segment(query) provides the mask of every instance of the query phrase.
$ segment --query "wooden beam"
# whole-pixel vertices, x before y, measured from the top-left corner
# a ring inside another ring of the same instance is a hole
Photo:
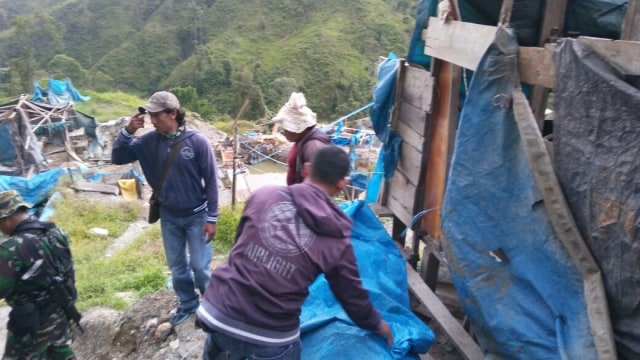
[[[442,302],[424,282],[416,271],[407,263],[407,278],[410,289],[419,300],[423,303],[434,319],[443,329],[452,340],[453,344],[464,359],[475,360],[483,359],[483,353],[479,346],[475,343],[469,334],[464,329],[458,320],[453,316]]]
[[[636,41],[640,41],[640,5],[639,0],[629,0],[628,5],[627,12],[624,20],[622,34],[621,39],[624,40]]]
[[[567,5],[567,0],[546,0],[538,44],[543,47],[548,42],[555,42],[562,33]],[[542,131],[550,88],[540,85],[536,85],[532,90],[530,100],[531,107],[539,128]]]
[[[594,51],[606,58],[610,61],[624,73],[628,75],[640,75],[640,42],[635,41],[613,40],[589,37],[579,37],[578,40],[592,47]]]
[[[539,85],[548,88],[555,88],[555,74],[552,55],[555,45],[547,44],[545,48],[537,47],[520,47],[519,54],[518,68],[521,80],[526,83]]]
[[[510,23],[512,12],[514,0],[503,0],[502,3],[500,15],[499,20],[499,25],[509,25]]]
[[[444,23],[435,18],[430,18],[429,27],[423,31],[423,37],[425,41],[425,54],[469,69],[475,70],[480,59],[492,41],[497,27],[452,21]],[[535,47],[520,47],[519,54],[519,70],[522,82],[551,88],[555,87],[555,74],[553,64],[552,55],[555,45],[547,44],[545,48]],[[594,51],[606,58],[624,73],[630,75],[640,75],[640,42],[586,37],[579,37],[578,40],[592,47]]]
[[[452,21],[443,22],[434,17],[430,17],[427,29],[423,30],[422,37],[425,42],[425,54],[463,67],[468,69],[475,70],[481,57],[494,39],[498,27],[482,25],[450,20]]]
[[[450,63],[435,59],[432,63],[434,78],[436,79],[437,97],[435,101],[434,110],[427,120],[432,125],[432,133],[429,139],[429,147],[426,168],[423,175],[424,179],[424,190],[422,195],[421,210],[441,207],[444,197],[446,181],[449,168],[449,163],[453,150],[453,145],[459,110],[459,89],[461,81],[461,68]],[[441,224],[440,211],[436,210],[425,214],[421,221],[421,228],[435,239],[439,239],[441,232]]]
[[[562,35],[567,5],[568,0],[546,0],[545,5],[541,28],[540,29],[538,45],[543,46],[545,43],[554,42]]]

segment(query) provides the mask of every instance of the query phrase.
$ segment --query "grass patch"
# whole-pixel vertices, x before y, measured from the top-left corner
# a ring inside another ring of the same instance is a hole
[[[121,92],[97,92],[89,90],[83,90],[83,95],[90,96],[91,100],[84,102],[74,104],[75,108],[81,112],[92,116],[96,118],[98,122],[106,122],[123,117],[127,117],[136,113],[138,107],[146,103],[146,99],[143,99],[134,95]]]
[[[142,203],[135,201],[126,201],[115,198],[111,201],[80,198],[66,191],[55,205],[55,214],[51,220],[69,233],[76,273],[76,284],[78,291],[77,306],[81,311],[89,307],[103,306],[122,311],[128,308],[132,301],[149,294],[166,289],[166,281],[170,274],[163,251],[161,233],[159,224],[154,225],[112,256],[107,258],[104,251],[125,231],[129,224],[139,219],[142,214]],[[234,212],[229,205],[221,208],[216,236],[213,244],[216,255],[228,254],[234,242],[237,224],[240,220],[243,204],[238,204]],[[109,236],[98,236],[90,233],[91,227],[99,227],[109,230]]]
[[[244,203],[236,205],[235,212],[230,205],[221,207],[220,211],[220,215],[218,219],[216,235],[214,241],[214,252],[216,255],[227,254],[229,253],[234,243],[235,239],[237,226],[240,220],[243,208],[244,208]]]

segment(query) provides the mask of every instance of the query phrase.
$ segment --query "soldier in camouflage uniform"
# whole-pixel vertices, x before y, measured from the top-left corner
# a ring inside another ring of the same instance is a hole
[[[49,276],[40,274],[46,271],[45,264],[51,264],[55,256],[66,251],[62,258],[67,260],[66,269],[73,283],[73,268],[67,233],[52,223],[40,222],[37,218],[29,216],[26,211],[31,205],[23,201],[22,197],[15,191],[0,192],[0,231],[10,237],[0,243],[0,295],[12,308],[8,325],[8,335],[3,359],[76,359],[71,348],[72,334],[70,323],[63,309],[52,299],[49,283]]]

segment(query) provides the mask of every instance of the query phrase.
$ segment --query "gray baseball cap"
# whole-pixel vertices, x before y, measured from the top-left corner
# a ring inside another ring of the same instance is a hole
[[[149,98],[148,103],[140,107],[147,112],[153,112],[153,113],[162,111],[166,109],[180,109],[180,104],[177,98],[173,93],[166,91],[160,91],[155,93]]]

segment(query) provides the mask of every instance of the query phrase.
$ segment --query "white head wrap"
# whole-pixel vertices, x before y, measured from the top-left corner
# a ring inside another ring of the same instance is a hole
[[[302,133],[307,128],[317,124],[316,115],[310,108],[306,106],[306,100],[303,93],[293,92],[290,97],[287,103],[283,106],[272,120],[272,122],[277,124],[287,131],[295,133]]]

